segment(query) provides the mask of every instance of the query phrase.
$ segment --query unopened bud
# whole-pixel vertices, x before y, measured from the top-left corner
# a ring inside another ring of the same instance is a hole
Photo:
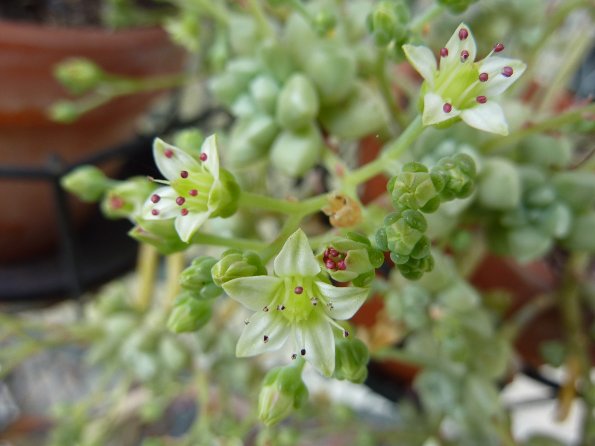
[[[340,380],[348,380],[355,383],[363,383],[368,375],[367,365],[369,361],[369,352],[367,346],[360,340],[356,338],[350,338],[346,339],[337,339],[335,342],[335,369],[333,377]]]
[[[90,202],[94,202],[99,200],[110,184],[110,179],[106,177],[100,169],[91,165],[84,165],[73,170],[61,179],[61,184],[64,189],[74,194],[83,201]]]
[[[96,87],[105,77],[104,71],[96,64],[88,59],[80,58],[72,58],[62,62],[55,67],[54,74],[58,81],[73,94],[82,94]]]
[[[180,276],[180,283],[183,288],[192,292],[197,297],[203,299],[209,299],[217,297],[223,293],[222,289],[215,284],[211,275],[211,269],[218,261],[212,257],[204,256],[193,260],[190,266],[183,271]]]
[[[212,313],[212,302],[207,300],[196,299],[191,291],[185,291],[180,294],[174,304],[167,322],[168,329],[175,333],[191,332],[196,331],[203,327],[210,320]]]
[[[145,177],[133,177],[125,181],[120,182],[108,189],[101,204],[103,213],[109,218],[117,219],[118,218],[134,218],[140,215],[144,203],[146,199],[156,187],[154,183],[150,181]]]
[[[244,252],[233,249],[225,252],[217,263],[211,269],[212,280],[217,286],[221,286],[225,283],[231,280],[242,277],[248,277],[260,275],[266,275],[267,271],[260,258],[256,253],[248,251]]]
[[[75,121],[80,116],[80,112],[78,107],[73,101],[59,101],[52,104],[48,111],[49,118],[57,122],[63,123],[67,124]]]
[[[308,390],[302,379],[301,373],[302,367],[298,364],[289,366],[275,368],[268,372],[264,379],[258,402],[258,415],[260,419],[264,424],[269,426],[275,424],[289,416],[293,410],[300,408],[308,398]]]

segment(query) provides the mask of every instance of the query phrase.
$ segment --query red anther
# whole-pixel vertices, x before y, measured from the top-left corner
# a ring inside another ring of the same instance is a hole
[[[465,62],[469,57],[469,52],[467,50],[463,50],[461,53],[461,62]]]
[[[335,257],[339,256],[339,252],[335,249],[330,247],[329,252],[330,257]]]
[[[336,269],[336,265],[335,262],[330,259],[325,262],[325,267],[326,265],[327,269],[332,269],[332,270]]]
[[[464,28],[461,28],[459,31],[458,35],[460,40],[464,40],[468,38],[469,34],[468,30]]]
[[[304,290],[303,287],[299,286],[297,286],[296,288],[295,286],[294,293],[300,295],[298,294],[302,294]]]
[[[165,149],[164,152],[165,157],[168,158],[172,158],[174,153],[172,149]]]
[[[188,215],[189,212],[187,208],[183,208],[181,211],[181,215],[184,216]]]
[[[450,103],[447,103],[443,104],[443,111],[446,113],[450,113],[452,110],[452,105]]]
[[[506,77],[508,77],[512,76],[513,72],[513,68],[509,66],[504,66],[506,67],[503,67],[501,74]]]
[[[483,104],[487,102],[487,97],[485,96],[477,96],[476,99],[477,102],[481,104]]]
[[[499,52],[503,51],[505,47],[504,48],[504,44],[500,43],[497,43],[494,47],[494,52],[498,53]]]
[[[159,215],[159,210],[156,209],[152,209],[151,212],[151,214],[155,216]]]
[[[305,357],[306,351],[305,349],[301,349],[300,352],[300,353],[303,357],[304,355]]]
[[[198,192],[196,189],[192,189],[189,191],[189,195],[192,196],[197,196]]]
[[[346,264],[344,260],[342,260],[337,263],[337,268],[340,270],[346,270],[347,268]]]
[[[269,338],[267,335],[264,335],[263,338],[263,342],[266,343],[268,342]]]
[[[440,51],[440,56],[443,57],[447,57],[449,53],[448,49],[446,48],[441,48]]]
[[[479,79],[481,82],[485,82],[487,81],[489,77],[488,73],[483,72],[485,73],[479,73]]]
[[[180,174],[181,178],[185,178],[184,179],[188,177],[188,175],[189,175],[187,171],[181,171]]]
[[[206,161],[208,157],[206,153],[201,153],[199,157],[200,160],[204,162],[205,161]]]
[[[155,194],[153,194],[150,199],[153,203],[158,203],[160,201],[161,197],[159,195]]]
[[[180,196],[176,198],[176,204],[180,206],[184,204],[185,200],[185,198]]]

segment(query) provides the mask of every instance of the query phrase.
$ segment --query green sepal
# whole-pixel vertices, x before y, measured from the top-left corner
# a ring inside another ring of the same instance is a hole
[[[231,216],[237,211],[240,192],[240,188],[234,176],[230,172],[225,169],[220,169],[219,174],[219,182],[214,183],[209,195],[209,206],[213,203],[217,203],[217,207],[211,212],[210,218],[220,217],[225,218]]]
[[[335,339],[335,369],[332,377],[341,380],[347,380],[359,384],[364,382],[367,377],[368,373],[367,365],[370,357],[367,346],[360,340],[356,338],[349,338],[345,339]]]

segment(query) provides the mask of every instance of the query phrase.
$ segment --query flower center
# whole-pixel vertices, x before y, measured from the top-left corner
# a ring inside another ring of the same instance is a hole
[[[276,309],[291,323],[297,323],[308,319],[312,311],[318,306],[322,304],[320,301],[321,296],[316,293],[317,288],[314,284],[312,278],[304,277],[294,277],[284,277],[284,283],[273,303]]]
[[[193,170],[191,171],[182,171],[179,177],[171,181],[170,186],[177,192],[176,204],[186,210],[184,215],[190,212],[204,212],[208,210],[208,198],[210,190],[214,180],[211,174],[203,170]]]
[[[436,88],[439,94],[450,104],[459,110],[473,106],[476,97],[480,95],[482,88],[480,81],[480,74],[476,64],[469,61],[459,63],[449,70],[440,70],[436,78]]]

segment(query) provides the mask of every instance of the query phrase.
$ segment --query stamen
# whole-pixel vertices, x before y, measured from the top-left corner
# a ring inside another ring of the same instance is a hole
[[[164,156],[167,158],[172,158],[174,153],[172,149],[165,149],[164,152]]]
[[[459,31],[458,35],[460,40],[462,41],[468,38],[469,34],[469,33],[466,28],[461,28]]]
[[[185,198],[180,196],[176,198],[176,204],[180,206],[184,204],[185,202]]]
[[[161,197],[157,194],[153,194],[150,199],[153,203],[158,203],[160,201]]]
[[[326,265],[327,269],[335,269],[336,267],[336,263],[331,260],[330,259],[325,262],[325,267]]]
[[[332,302],[328,302],[327,305],[327,306],[330,310],[334,309],[334,306]]]
[[[346,270],[347,268],[346,264],[344,260],[342,260],[337,263],[337,268],[340,270]]]
[[[155,216],[159,215],[159,210],[156,209],[152,209],[151,212],[151,214]]]
[[[304,356],[305,356],[306,352],[306,349],[301,349],[300,352],[301,355]]]
[[[277,307],[277,310],[282,311],[286,308],[285,306],[281,304],[282,305],[278,305]]]
[[[247,319],[245,319],[244,322],[245,325],[247,325],[251,322]]]
[[[494,47],[494,52],[498,53],[499,52],[503,51],[505,47],[504,46],[502,43],[497,43]]]
[[[183,208],[181,211],[181,215],[184,216],[188,215],[189,212],[187,208]]]
[[[208,157],[206,153],[201,153],[199,157],[200,160],[204,162],[205,161],[206,161]]]
[[[349,331],[345,330],[344,329],[343,335],[344,337],[348,337],[349,335]]]
[[[186,178],[188,177],[188,172],[186,171],[181,171],[180,174],[181,177],[185,179]]]
[[[263,338],[263,342],[266,343],[269,341],[269,337],[266,335],[264,335]]]
[[[446,113],[450,113],[452,110],[452,105],[449,103],[445,103],[443,106],[443,111]]]
[[[268,312],[269,311],[269,307],[268,306],[264,306],[263,309],[264,312]]]
[[[508,77],[512,76],[513,72],[513,71],[512,67],[508,66],[505,66],[502,70],[501,74],[506,77]]]
[[[302,294],[304,290],[303,287],[299,286],[297,286],[296,288],[295,286],[294,293],[300,295],[298,294]]]
[[[318,301],[319,300],[315,297],[312,297],[310,300],[312,305],[315,306],[317,305]]]
[[[479,78],[479,79],[481,82],[485,82],[487,81],[489,77],[488,73],[487,73],[483,72],[485,73],[480,73]]]
[[[462,50],[460,58],[461,62],[465,62],[469,57],[469,52],[466,50]]]
[[[291,359],[294,360],[297,358],[297,353],[296,355],[295,353],[291,355]]]
[[[192,196],[197,196],[198,192],[196,189],[192,189],[189,191],[189,195]]]
[[[476,99],[477,102],[481,104],[483,104],[487,102],[487,97],[485,96],[477,96]]]
[[[332,257],[336,257],[340,254],[339,253],[336,249],[332,248],[329,248],[329,255]]]
[[[449,52],[447,48],[441,48],[440,51],[440,56],[445,58],[446,57],[448,56]]]

